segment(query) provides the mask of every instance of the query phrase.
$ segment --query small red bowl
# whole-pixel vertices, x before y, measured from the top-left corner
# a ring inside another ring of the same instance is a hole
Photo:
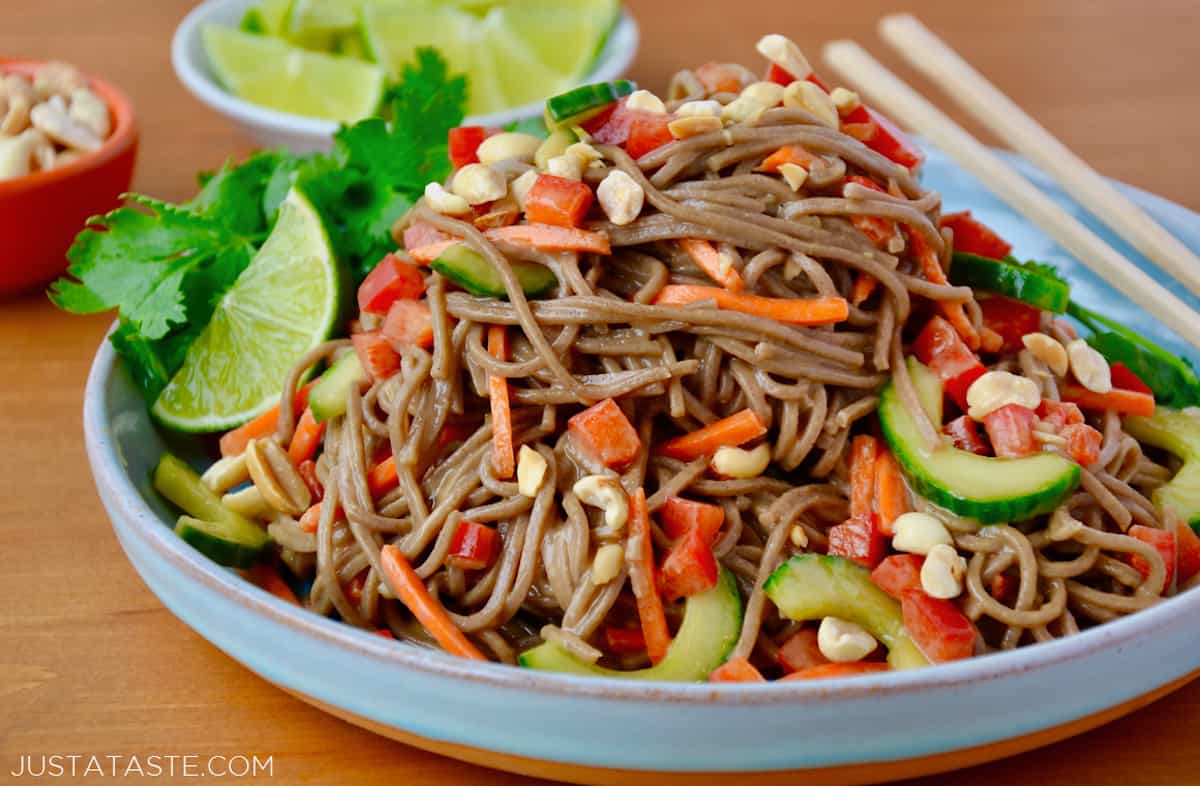
[[[138,139],[132,102],[121,90],[102,80],[88,76],[90,86],[109,106],[113,121],[113,131],[100,149],[62,167],[16,179],[0,180],[0,298],[41,287],[64,272],[67,266],[66,252],[88,217],[114,209],[131,184]],[[0,58],[0,73],[19,73],[31,76],[41,64],[34,61]]]

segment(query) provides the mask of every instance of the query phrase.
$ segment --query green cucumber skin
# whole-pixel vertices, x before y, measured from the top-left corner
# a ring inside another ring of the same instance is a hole
[[[1152,500],[1161,509],[1171,508],[1200,534],[1200,414],[1158,407],[1152,417],[1129,416],[1124,419],[1124,428],[1137,439],[1172,453],[1184,462],[1171,481],[1152,492]]]
[[[1065,313],[1070,299],[1070,291],[1068,285],[1032,270],[1020,267],[1001,260],[995,260],[963,252],[954,252],[950,272],[950,282],[957,286],[968,286],[1008,297],[1054,313]]]
[[[164,454],[156,467],[153,477],[153,485],[162,496],[189,515],[195,518],[210,521],[240,519],[253,527],[252,523],[222,505],[219,497],[201,481],[199,474],[183,461],[170,454]]]
[[[171,454],[165,454],[154,471],[153,484],[160,494],[187,514],[178,520],[175,530],[184,540],[220,564],[238,567],[244,566],[246,559],[252,563],[271,541],[270,536],[259,525],[223,506],[219,497],[202,482],[200,477],[190,466]]]
[[[499,273],[489,261],[465,245],[459,244],[447,248],[437,259],[430,263],[430,267],[470,293],[479,297],[507,298],[507,291]],[[526,297],[541,297],[557,285],[557,278],[549,268],[534,263],[515,261],[510,263]]]
[[[889,381],[880,393],[879,418],[884,437],[916,493],[957,515],[974,519],[986,524],[1021,521],[1052,510],[1079,485],[1080,471],[1078,465],[1064,458],[1045,453],[1026,458],[1006,459],[976,456],[946,445],[929,454],[924,454],[917,439],[903,432],[913,432],[912,417],[898,400],[893,381]],[[1042,482],[1017,495],[1006,497],[988,497],[970,494],[947,486],[936,478],[933,464],[948,461],[968,461],[979,466],[983,477],[989,468],[1010,470],[1016,463],[1034,460],[1046,466]],[[918,390],[924,388],[936,402],[924,402],[935,422],[940,422],[941,385],[923,365],[909,358],[909,371]]]
[[[657,665],[644,669],[625,671],[609,669],[582,661],[554,642],[546,642],[521,654],[518,661],[525,668],[581,675],[643,680],[704,682],[712,671],[725,662],[740,636],[743,613],[741,599],[735,579],[728,570],[722,569],[717,586],[686,601],[684,620],[664,659]]]
[[[241,568],[249,567],[258,561],[270,540],[264,531],[258,544],[242,542],[211,531],[213,523],[182,515],[173,530],[183,540],[213,561],[226,567]]]
[[[597,83],[581,86],[551,98],[546,103],[546,112],[550,120],[559,125],[565,125],[587,113],[596,111],[632,93],[637,89],[636,84],[628,80],[616,80],[618,81]]]
[[[346,353],[329,368],[309,391],[308,404],[317,423],[345,414],[349,389],[352,384],[367,379],[356,352],[351,351]]]
[[[775,570],[764,585],[764,591],[785,617],[797,621],[818,620],[830,616],[846,619],[862,626],[883,643],[889,650],[888,663],[895,669],[916,668],[930,664],[905,631],[900,604],[876,585],[865,568],[839,556],[804,554],[792,558]]]

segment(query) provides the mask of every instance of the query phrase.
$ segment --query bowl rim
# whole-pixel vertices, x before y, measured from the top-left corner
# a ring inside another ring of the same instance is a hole
[[[192,52],[201,50],[199,41],[202,27],[216,13],[227,8],[246,4],[248,0],[205,0],[190,11],[176,28],[171,45],[171,62],[177,78],[192,95],[210,108],[245,125],[272,129],[306,137],[326,139],[332,136],[341,125],[338,121],[308,117],[258,105],[229,92],[219,85],[209,71],[207,64],[192,56]],[[636,21],[628,9],[622,4],[620,16],[608,39],[615,40],[619,35],[628,41],[626,46],[612,51],[606,59],[598,60],[578,84],[616,79],[630,67],[639,48],[640,31]],[[492,113],[464,117],[464,124],[485,125],[502,125],[522,117],[540,114],[545,101],[536,101]]]
[[[632,703],[654,700],[701,706],[751,706],[882,698],[951,688],[1050,669],[1088,656],[1091,652],[1129,645],[1177,624],[1180,618],[1200,614],[1200,590],[1182,593],[1141,611],[1068,637],[1019,649],[921,669],[809,682],[737,684],[647,682],[623,678],[599,678],[528,670],[502,664],[467,661],[442,652],[388,640],[286,603],[206,558],[178,538],[141,497],[108,435],[112,425],[106,420],[108,387],[117,371],[116,354],[106,339],[96,354],[88,377],[84,403],[84,431],[88,455],[98,487],[109,489],[109,515],[120,516],[139,537],[191,579],[241,605],[248,613],[264,615],[296,632],[347,652],[430,676],[468,681],[502,689],[538,692],[546,696],[565,696]],[[1150,193],[1125,185],[1120,185],[1153,209],[1187,223],[1200,224],[1200,214]]]
[[[72,178],[77,175],[96,169],[123,154],[136,140],[138,133],[137,121],[133,103],[126,93],[113,83],[85,71],[84,76],[89,84],[104,100],[114,120],[113,130],[99,149],[85,154],[64,166],[34,173],[15,179],[0,180],[0,198],[23,193],[29,190]],[[27,72],[52,61],[26,58],[0,57],[0,73],[7,71]]]

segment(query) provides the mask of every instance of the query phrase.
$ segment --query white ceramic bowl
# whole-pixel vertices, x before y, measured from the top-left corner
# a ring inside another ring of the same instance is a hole
[[[200,32],[205,24],[214,23],[236,27],[247,9],[255,4],[255,0],[206,0],[188,14],[176,30],[172,43],[172,64],[178,78],[195,97],[239,126],[258,143],[270,147],[283,146],[297,152],[328,151],[339,123],[284,112],[260,106],[231,94],[220,85],[209,67]],[[638,49],[639,31],[636,23],[628,11],[624,11],[590,71],[578,84],[611,80],[619,77],[628,69]],[[500,112],[470,117],[465,122],[476,125],[503,126],[516,120],[539,115],[543,110],[543,101],[538,101]]]

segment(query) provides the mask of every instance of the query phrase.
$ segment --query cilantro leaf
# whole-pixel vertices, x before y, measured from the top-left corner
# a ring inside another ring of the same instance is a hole
[[[246,236],[254,236],[263,234],[272,215],[265,212],[263,204],[264,193],[271,177],[285,155],[278,151],[265,151],[256,154],[238,166],[233,166],[229,161],[217,172],[203,182],[201,191],[190,201],[181,206],[193,212],[224,224],[235,233]]]

